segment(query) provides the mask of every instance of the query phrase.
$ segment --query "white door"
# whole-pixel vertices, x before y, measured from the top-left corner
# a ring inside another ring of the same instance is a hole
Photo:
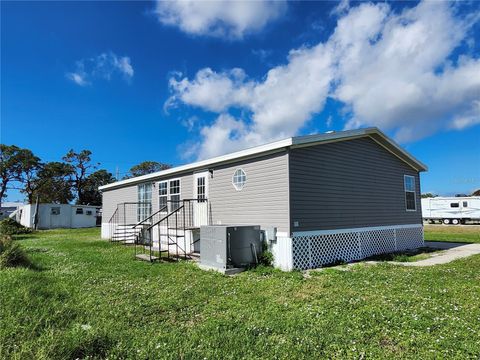
[[[199,173],[195,173],[193,178],[194,182],[193,187],[193,197],[194,199],[192,209],[193,207],[193,223],[196,228],[202,225],[208,225],[208,187],[209,171]]]

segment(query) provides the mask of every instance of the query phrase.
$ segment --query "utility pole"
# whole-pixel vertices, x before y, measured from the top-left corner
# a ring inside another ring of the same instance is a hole
[[[34,218],[34,230],[37,230],[38,223],[39,209],[39,197],[37,194],[36,199],[35,209]]]
[[[119,178],[119,168],[120,167],[116,166],[116,176],[115,176],[118,182]]]

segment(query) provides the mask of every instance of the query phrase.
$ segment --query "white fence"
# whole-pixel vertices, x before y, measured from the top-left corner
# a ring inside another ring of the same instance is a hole
[[[280,239],[272,251],[274,253],[276,266],[284,270],[299,269],[303,270],[317,268],[323,265],[339,262],[348,262],[365,258],[374,255],[417,248],[424,245],[423,227],[420,223],[410,225],[403,225],[332,230],[300,232],[293,233],[292,239]]]

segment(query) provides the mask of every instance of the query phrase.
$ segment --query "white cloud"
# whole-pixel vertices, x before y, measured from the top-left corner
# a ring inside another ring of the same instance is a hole
[[[200,157],[211,156],[296,134],[304,127],[314,114],[322,111],[327,97],[340,101],[351,114],[344,127],[351,128],[374,125],[393,133],[400,142],[412,141],[445,129],[462,129],[480,122],[480,60],[464,55],[452,60],[450,56],[461,43],[468,40],[470,26],[480,17],[478,13],[462,18],[455,15],[453,5],[445,2],[423,2],[400,13],[394,13],[387,4],[362,4],[351,8],[339,18],[336,28],[328,40],[313,47],[291,50],[286,64],[274,67],[260,80],[250,79],[241,68],[218,72],[208,68],[200,70],[192,80],[178,76],[169,79],[172,96],[167,103],[182,103],[221,114],[214,123],[201,129],[202,143],[196,152]],[[232,107],[244,110],[242,118],[236,120],[226,114]]]
[[[207,150],[199,152],[200,156],[208,154],[213,155],[240,148],[255,145],[287,136],[298,131],[312,115],[322,109],[330,87],[332,60],[328,51],[321,44],[314,48],[297,50],[290,53],[287,65],[277,67],[269,71],[263,81],[257,82],[248,79],[242,69],[235,69],[225,72],[217,73],[208,68],[200,70],[191,81],[186,78],[170,78],[170,88],[174,95],[167,103],[180,102],[214,112],[222,113],[233,107],[241,108],[251,112],[251,122],[245,122],[221,115],[213,125],[204,127],[202,133]],[[207,144],[211,139],[209,132],[217,141]],[[219,141],[220,134],[225,137],[224,141]],[[228,125],[232,125],[232,129],[228,133]]]
[[[67,73],[67,78],[74,82],[78,85],[81,86],[85,86],[89,84],[86,80],[85,78],[85,74],[80,72],[76,72],[72,73]]]
[[[129,81],[133,78],[134,70],[130,62],[130,58],[126,56],[120,57],[112,52],[107,52],[94,57],[80,60],[76,62],[75,71],[66,74],[67,78],[80,86],[86,86],[91,84],[94,79],[101,79],[110,80],[114,74],[120,74],[125,80]]]
[[[396,138],[401,141],[409,141],[418,139],[448,127],[453,118],[471,110],[475,100],[480,97],[480,64],[477,59],[461,58],[456,65],[450,63],[447,58],[465,37],[468,29],[468,22],[455,18],[449,3],[439,2],[423,2],[399,15],[391,14],[387,6],[362,5],[354,9],[345,17],[340,20],[334,34],[330,40],[335,47],[338,59],[337,74],[339,85],[331,96],[351,106],[354,117],[346,124],[347,128],[374,125],[389,130],[396,130]]]
[[[170,89],[181,101],[190,105],[198,106],[210,111],[216,112],[220,112],[232,106],[245,106],[250,100],[253,83],[246,82],[246,75],[242,69],[235,68],[226,72],[220,73],[216,73],[208,67],[197,72],[194,80],[190,81],[186,78],[181,78],[182,74],[178,74],[169,80]]]
[[[228,38],[233,39],[241,39],[245,34],[258,31],[265,27],[267,23],[281,16],[286,11],[286,2],[282,0],[275,1],[267,0],[246,1],[226,0],[207,1],[189,0],[168,0],[166,1],[157,1],[155,12],[160,22],[166,25],[175,26],[179,28],[184,32],[194,35],[203,35]]]
[[[190,132],[194,131],[195,128],[199,120],[197,116],[191,116],[181,121],[181,124]]]
[[[339,5],[335,6],[331,12],[331,15],[340,15],[345,13],[350,7],[350,1],[348,0],[342,0],[337,4]]]

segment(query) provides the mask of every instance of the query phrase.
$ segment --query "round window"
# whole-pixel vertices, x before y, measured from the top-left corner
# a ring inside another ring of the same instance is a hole
[[[232,179],[232,183],[236,190],[242,190],[245,184],[247,179],[246,174],[243,169],[237,169],[234,174]]]

